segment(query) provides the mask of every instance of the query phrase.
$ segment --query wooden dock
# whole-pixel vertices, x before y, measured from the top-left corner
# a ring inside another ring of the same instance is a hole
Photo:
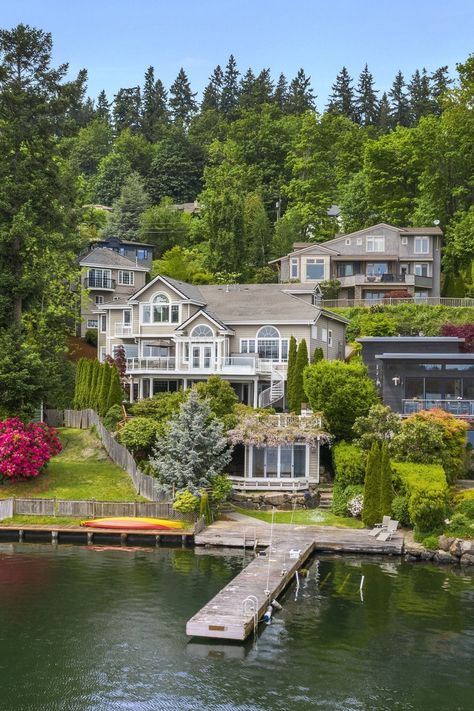
[[[141,545],[159,545],[164,542],[185,545],[192,544],[194,540],[194,531],[177,529],[171,530],[137,530],[90,528],[75,526],[58,526],[42,524],[17,524],[15,525],[0,525],[0,541],[36,542],[49,541],[54,544],[63,543],[80,543],[88,545],[104,543],[108,544],[113,543],[123,545],[130,543]]]
[[[295,575],[297,571],[314,550],[314,541],[293,537],[291,543],[279,541],[267,548],[264,555],[259,555],[238,575],[193,617],[187,622],[186,631],[188,636],[219,638],[223,639],[244,641],[255,629],[271,601],[277,598]]]

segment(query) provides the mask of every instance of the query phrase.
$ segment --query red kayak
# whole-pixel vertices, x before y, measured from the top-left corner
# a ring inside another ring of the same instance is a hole
[[[82,521],[81,525],[86,527],[119,530],[141,531],[146,530],[154,531],[159,530],[178,530],[183,528],[182,522],[163,519],[144,518],[134,517],[118,517],[116,518],[104,518],[92,520]]]

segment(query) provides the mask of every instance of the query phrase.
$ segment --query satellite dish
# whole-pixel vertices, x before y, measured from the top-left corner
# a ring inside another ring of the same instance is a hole
[[[433,223],[436,227],[437,226],[440,224],[440,220],[439,219],[435,219],[434,221],[433,219]]]

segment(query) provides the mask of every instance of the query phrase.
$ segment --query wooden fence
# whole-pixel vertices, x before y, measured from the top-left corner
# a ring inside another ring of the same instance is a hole
[[[88,429],[94,426],[109,456],[117,465],[128,473],[134,484],[137,493],[154,502],[168,503],[168,499],[160,488],[156,479],[141,472],[137,466],[133,457],[125,447],[116,441],[104,426],[98,414],[92,409],[83,410],[64,410],[64,426],[79,429]]]
[[[70,500],[38,498],[13,498],[0,501],[0,520],[17,515],[37,516],[87,518],[101,518],[131,516],[187,520],[191,525],[196,518],[191,514],[180,514],[174,510],[171,503],[147,502],[122,502],[83,500]]]

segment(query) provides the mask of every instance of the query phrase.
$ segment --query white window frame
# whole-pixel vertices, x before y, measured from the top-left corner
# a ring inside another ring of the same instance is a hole
[[[168,295],[162,291],[155,294],[150,302],[141,303],[140,308],[140,325],[151,326],[156,325],[160,326],[164,325],[173,324],[178,325],[181,321],[181,303],[172,302]],[[155,308],[158,304],[167,305],[169,309],[169,321],[155,321],[154,318]],[[157,297],[164,296],[167,301],[157,301]],[[177,313],[177,319],[173,319],[173,313]],[[148,319],[145,318],[145,313],[148,313]]]
[[[328,329],[328,346],[331,347],[333,346],[333,333],[331,329]]]
[[[95,305],[102,305],[104,302],[104,296],[102,295],[95,295],[94,300]]]
[[[401,239],[401,244],[404,245],[408,245],[408,237],[406,236],[402,236]]]
[[[324,258],[319,258],[314,257],[314,258],[306,258],[305,282],[318,282],[324,280],[325,276],[326,267]],[[308,276],[308,265],[322,265],[323,269],[323,273],[321,277],[313,278]]]
[[[430,275],[430,264],[425,262],[421,263],[415,263],[414,266],[414,272],[415,276],[422,276],[429,277]],[[422,274],[422,268],[426,266],[426,274]]]
[[[356,239],[356,245],[358,246],[362,246],[363,242],[363,239],[359,237],[359,238]]]
[[[118,273],[118,283],[119,285],[130,286],[134,286],[134,272],[131,270],[119,270]],[[124,275],[128,275],[128,281],[124,281]]]
[[[204,324],[202,323],[195,326],[194,326],[190,334],[191,339],[192,338],[197,338],[214,339],[215,335],[214,331],[208,324]],[[203,336],[199,335],[195,332],[202,327],[209,329],[210,333],[207,334]]]
[[[374,235],[372,236],[367,236],[366,241],[366,251],[372,253],[383,253],[385,250],[385,236],[380,236]]]
[[[346,246],[350,246],[351,244],[351,240],[352,239],[349,238],[345,239],[345,244]]]
[[[106,355],[106,346],[100,346],[99,351],[99,360],[100,362],[104,362]]]
[[[321,336],[321,340],[326,343],[327,341],[328,331],[327,333],[327,328],[322,328]]]
[[[429,237],[425,236],[415,236],[414,243],[414,254],[430,254],[430,248]],[[417,242],[420,246],[425,245],[427,249],[417,249]]]
[[[106,314],[100,314],[99,316],[99,320],[100,332],[102,333],[106,333],[107,327],[107,319]]]
[[[318,337],[318,330],[317,325],[312,325],[311,328],[311,339],[312,339],[316,340]]]
[[[97,329],[98,327],[98,319],[87,319],[86,326],[87,329]]]
[[[251,339],[245,338],[247,339],[240,339],[240,353],[250,354],[251,353],[256,353],[256,338]]]
[[[294,442],[292,446],[292,451],[291,476],[281,476],[281,447],[286,448],[286,445],[279,445],[275,447],[265,447],[264,450],[266,455],[268,449],[277,449],[277,476],[267,477],[269,476],[257,477],[254,476],[254,452],[257,447],[249,446],[249,460],[248,464],[249,468],[246,474],[248,479],[249,478],[260,480],[295,480],[299,481],[310,478],[310,460],[311,454],[310,447],[302,442]],[[294,446],[296,445],[305,447],[305,474],[301,477],[294,477]],[[266,464],[264,464],[264,468],[266,471]]]
[[[298,279],[299,277],[299,262],[298,258],[291,258],[290,263],[290,279]]]

